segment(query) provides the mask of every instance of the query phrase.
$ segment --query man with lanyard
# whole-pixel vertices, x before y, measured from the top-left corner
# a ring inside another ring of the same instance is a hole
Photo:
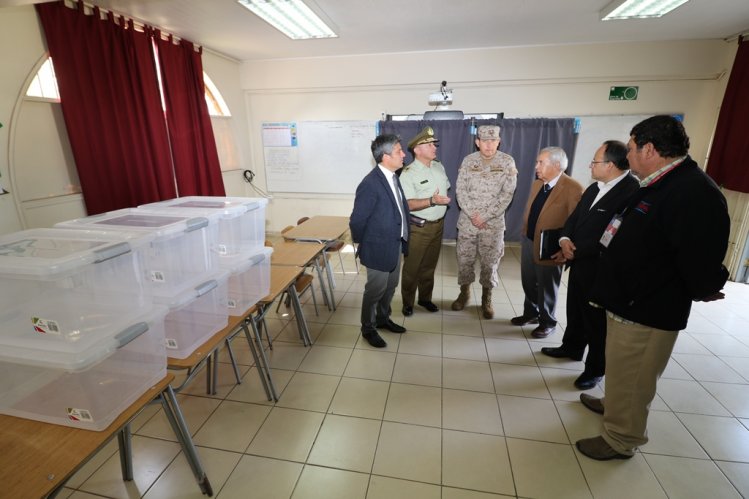
[[[418,223],[412,223],[409,244],[409,252],[403,263],[401,288],[404,316],[412,316],[417,288],[418,290],[418,304],[430,312],[436,312],[440,309],[432,302],[432,293],[434,285],[434,275],[441,248],[445,214],[451,199],[445,195],[451,186],[442,163],[436,160],[438,139],[434,135],[433,129],[427,126],[409,142],[408,146],[414,154],[414,161],[404,168],[400,176],[400,182],[408,202],[409,210],[416,216],[411,218]]]
[[[612,219],[600,241],[604,248],[590,300],[605,309],[607,314],[606,373],[605,396],[602,400],[582,393],[581,401],[588,409],[604,415],[602,436],[579,440],[576,444],[581,453],[595,460],[630,459],[637,447],[647,442],[647,421],[650,404],[656,393],[656,385],[668,362],[679,331],[687,326],[692,301],[713,301],[725,297],[721,291],[729,275],[722,263],[727,248],[730,224],[725,198],[717,186],[688,155],[689,139],[682,124],[672,116],[653,116],[636,125],[630,133],[627,156],[631,170],[640,180],[640,187],[621,214]]]

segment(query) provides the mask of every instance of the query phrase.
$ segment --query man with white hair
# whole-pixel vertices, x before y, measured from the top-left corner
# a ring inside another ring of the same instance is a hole
[[[539,324],[530,334],[535,338],[545,338],[555,332],[557,321],[555,315],[557,295],[563,269],[562,265],[551,259],[541,259],[541,232],[561,228],[580,200],[583,190],[580,184],[564,173],[567,167],[568,157],[561,147],[546,147],[539,152],[535,167],[537,178],[532,185],[524,217],[524,224],[521,245],[521,281],[525,296],[522,315],[512,318],[510,323],[517,325]]]

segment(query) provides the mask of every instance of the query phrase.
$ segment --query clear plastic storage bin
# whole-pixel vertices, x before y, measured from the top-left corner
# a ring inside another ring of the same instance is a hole
[[[206,280],[219,269],[217,253],[210,249],[211,241],[216,240],[218,227],[218,216],[214,215],[211,219],[204,216],[192,216],[176,213],[157,213],[144,211],[136,208],[128,208],[60,223],[55,227],[81,229],[98,229],[115,230],[138,233],[150,240],[150,245],[145,254],[144,278],[149,282],[153,296],[170,299],[193,288]]]
[[[143,255],[148,243],[130,234],[102,231],[88,231],[53,229],[33,229],[0,236],[0,340],[2,344],[0,354],[8,358],[18,357],[22,361],[33,361],[24,341],[35,336],[45,336],[51,344],[58,344],[63,350],[87,335],[95,336],[125,329],[135,318],[151,307],[151,299],[143,275]]]
[[[28,332],[29,328],[17,329],[2,328],[0,342],[0,413],[35,420],[90,430],[104,430],[126,409],[166,375],[166,353],[164,345],[164,321],[166,307],[152,307],[122,328],[103,331],[80,331],[79,335],[64,337]]]
[[[195,349],[216,333],[228,325],[227,301],[228,279],[228,272],[222,271],[210,279],[168,301],[159,302],[169,307],[169,311],[165,319],[165,329],[167,356],[172,358],[183,359],[191,355]]]
[[[265,233],[265,214],[267,199],[263,198],[189,196],[160,202],[143,205],[138,208],[146,210],[165,210],[170,213],[180,213],[190,216],[211,216],[211,214],[219,214],[219,225],[217,238],[214,248],[220,256],[219,260],[222,268],[231,269],[238,263],[255,254],[264,247]]]
[[[260,252],[243,261],[232,269],[229,278],[227,308],[230,315],[242,315],[248,309],[269,293],[270,287],[270,262],[273,249],[264,247]]]

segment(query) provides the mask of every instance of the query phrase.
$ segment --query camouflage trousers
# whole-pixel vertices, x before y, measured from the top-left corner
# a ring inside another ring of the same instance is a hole
[[[475,280],[475,265],[477,258],[480,263],[480,272],[479,281],[482,287],[491,288],[497,287],[499,283],[497,270],[501,259],[504,254],[504,227],[498,228],[478,229],[474,227],[459,230],[456,249],[458,268],[458,285],[472,284]]]

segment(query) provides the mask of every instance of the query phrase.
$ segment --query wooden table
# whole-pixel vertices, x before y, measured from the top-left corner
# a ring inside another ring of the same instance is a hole
[[[3,497],[14,498],[38,498],[56,495],[68,479],[84,464],[116,435],[119,439],[124,480],[132,480],[132,463],[129,442],[129,424],[147,404],[154,400],[159,399],[203,493],[212,496],[212,488],[204,472],[170,383],[174,380],[174,375],[168,374],[121,414],[109,427],[102,431],[92,431],[4,415],[0,415],[0,488]]]
[[[332,293],[332,290],[329,295],[322,272],[317,256],[324,252],[325,246],[323,243],[288,241],[284,241],[273,244],[273,252],[271,258],[271,265],[290,266],[305,267],[313,265],[317,273],[322,293],[325,303],[331,311],[335,311],[335,305]]]
[[[255,324],[260,323],[274,301],[285,291],[289,292],[291,302],[294,309],[300,336],[305,346],[309,346],[312,344],[311,340],[299,297],[296,291],[295,285],[296,279],[304,270],[300,267],[279,265],[271,265],[270,282],[270,290],[268,294],[258,302],[259,308],[258,313],[255,317]]]
[[[339,216],[315,216],[291,229],[283,234],[283,238],[299,241],[309,242],[328,243],[340,239],[349,229],[349,217]],[[335,300],[333,290],[335,286],[331,266],[329,260],[325,257],[326,270],[328,278],[328,289],[332,305],[332,310],[335,310]]]

